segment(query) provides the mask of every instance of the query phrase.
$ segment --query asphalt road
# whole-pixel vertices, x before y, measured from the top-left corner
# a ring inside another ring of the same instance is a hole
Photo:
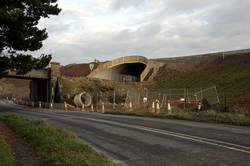
[[[224,166],[228,165],[233,166],[250,166],[250,127],[244,127],[228,125],[205,123],[176,120],[135,117],[82,112],[69,112],[31,109],[24,106],[20,106],[4,101],[0,101],[0,114],[17,114],[36,119],[44,119],[57,126],[62,127],[75,133],[83,140],[98,150],[110,156],[119,165],[144,166],[181,166],[218,165]]]

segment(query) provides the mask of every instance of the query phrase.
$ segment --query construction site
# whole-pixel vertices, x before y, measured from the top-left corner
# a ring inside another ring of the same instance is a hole
[[[226,107],[233,107],[245,110],[249,109],[250,89],[249,80],[250,54],[250,50],[242,50],[204,54],[171,58],[147,59],[146,57],[135,55],[125,56],[104,62],[100,62],[96,60],[92,62],[79,64],[72,64],[64,66],[57,66],[53,78],[53,85],[49,84],[51,88],[46,88],[49,91],[47,99],[42,100],[31,92],[31,81],[27,79],[18,79],[18,77],[10,78],[3,78],[0,83],[0,88],[2,96],[37,102],[62,103],[66,102],[70,105],[81,108],[83,104],[88,109],[101,110],[102,105],[105,103],[107,109],[119,108],[120,110],[132,108],[139,108],[144,106],[151,107],[153,102],[157,101],[160,108],[168,108],[169,103],[174,107],[179,107],[183,108],[187,107],[198,108],[199,103],[204,99],[211,105],[222,104]],[[78,101],[74,101],[77,95]],[[52,77],[47,76],[50,80]]]

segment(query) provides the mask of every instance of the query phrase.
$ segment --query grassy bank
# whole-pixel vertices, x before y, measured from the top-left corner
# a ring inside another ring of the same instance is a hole
[[[214,60],[210,60],[202,58],[199,59],[199,63],[192,64],[195,58],[191,59],[191,60],[187,58],[180,63],[178,60],[174,62],[167,64],[160,69],[155,78],[155,81],[147,88],[157,90],[167,89],[190,88],[195,88],[208,87],[216,85],[221,101],[223,101],[225,96],[226,98],[237,102],[245,99],[249,99],[250,89],[250,84],[247,83],[250,81],[250,69],[250,54],[243,55],[231,56],[226,56],[224,60],[220,57],[215,58]],[[174,68],[168,67],[173,65],[174,64],[177,66]],[[188,67],[191,69],[181,70]]]
[[[80,93],[84,91],[90,92],[101,91],[105,91],[112,90],[114,89],[114,85],[112,82],[112,81],[98,79],[96,78],[77,77],[72,78],[70,77],[63,77],[60,79],[62,86],[62,94],[65,95],[69,94],[72,96],[73,96],[78,93]]]
[[[19,135],[29,141],[35,148],[35,149],[42,158],[49,162],[49,165],[60,166],[64,165],[71,166],[69,165],[76,166],[114,166],[110,159],[99,153],[98,153],[88,146],[84,144],[80,141],[78,137],[71,133],[67,132],[62,129],[52,127],[44,121],[32,121],[18,116],[13,115],[1,117],[1,120],[9,126],[13,130]]]
[[[0,165],[3,166],[14,166],[14,161],[7,147],[7,144],[2,136],[0,134]]]
[[[131,112],[123,111],[110,111],[105,113],[114,114],[130,115],[134,116],[153,117],[159,118],[178,119],[194,121],[206,122],[221,123],[231,124],[235,125],[239,125],[250,126],[250,117],[247,116],[241,113],[233,112],[217,112],[213,110],[203,111],[197,112],[190,109],[173,109],[169,115],[169,113],[166,109],[162,109],[160,114],[156,114],[151,112],[147,109],[143,108],[138,108]]]

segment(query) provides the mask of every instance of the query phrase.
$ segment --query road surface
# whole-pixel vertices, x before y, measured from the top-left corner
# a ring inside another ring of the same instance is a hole
[[[176,120],[149,118],[125,116],[82,112],[69,112],[33,109],[23,106],[19,106],[6,101],[0,100],[0,115],[7,114],[16,114],[31,118],[48,120],[48,122],[76,133],[80,138],[96,149],[110,156],[118,165],[141,166],[180,166],[219,165],[224,166],[228,165],[235,166],[250,166],[250,127],[244,127],[228,125],[205,123]]]

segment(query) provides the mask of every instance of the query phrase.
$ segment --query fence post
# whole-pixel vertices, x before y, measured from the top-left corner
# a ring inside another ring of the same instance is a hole
[[[103,101],[102,104],[102,113],[105,113],[105,106]]]
[[[187,87],[187,96],[188,102],[190,102],[189,89]]]
[[[198,108],[199,112],[201,109],[201,105],[202,105],[200,101],[198,104]]]
[[[201,101],[203,98],[203,91],[201,87]]]
[[[138,97],[138,104],[141,104],[141,100],[139,99],[141,99],[141,95],[139,91],[138,94],[139,92]]]
[[[172,97],[171,92],[172,94],[171,88],[169,91],[169,98],[171,101]]]
[[[187,96],[187,88],[185,88],[184,91],[185,96],[184,97],[184,109],[186,109]]]
[[[216,94],[217,98],[217,102],[220,103],[220,102],[217,90],[216,86],[214,86],[214,87]]]
[[[166,94],[164,93],[162,98],[161,107],[162,108],[166,106]]]
[[[169,101],[168,99],[168,114],[171,115],[172,114],[171,109],[170,99]]]
[[[132,110],[133,105],[131,101],[129,103],[129,112],[133,111]]]
[[[115,109],[115,103],[116,97],[115,94],[116,96],[115,91],[114,89],[113,96],[113,109]]]
[[[94,112],[94,107],[92,103],[91,106],[91,111]]]
[[[66,112],[67,110],[67,104],[68,103],[64,102],[64,108]]]
[[[82,104],[82,111],[85,111],[85,106],[86,105]]]

